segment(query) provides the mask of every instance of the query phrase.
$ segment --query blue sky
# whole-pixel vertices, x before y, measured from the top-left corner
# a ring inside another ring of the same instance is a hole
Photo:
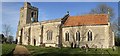
[[[22,2],[26,1],[31,2],[118,2],[120,0],[0,0],[3,2]]]
[[[31,6],[32,5],[39,8],[39,21],[48,20],[54,19],[61,18],[66,14],[66,11],[68,11],[71,13],[69,14],[73,16],[76,15],[80,15],[89,13],[91,9],[97,7],[97,5],[101,4],[105,4],[113,8],[115,14],[115,18],[114,21],[116,20],[118,11],[118,6],[117,2],[100,2],[102,3],[98,2],[60,2],[62,3],[58,2],[31,2]],[[2,21],[3,25],[5,23],[11,25],[13,33],[13,36],[16,37],[17,26],[18,24],[20,13],[20,8],[25,4],[22,2],[3,2],[2,5]],[[0,29],[1,31],[1,27]]]

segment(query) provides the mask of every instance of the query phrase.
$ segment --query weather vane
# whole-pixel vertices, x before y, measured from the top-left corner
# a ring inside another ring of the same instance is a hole
[[[67,11],[67,14],[69,14],[69,11]]]

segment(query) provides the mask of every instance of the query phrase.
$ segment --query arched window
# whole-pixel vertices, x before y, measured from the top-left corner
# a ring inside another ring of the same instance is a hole
[[[47,40],[49,40],[49,35],[50,35],[48,30],[47,33]]]
[[[80,41],[80,32],[78,30],[76,33],[76,41]]]
[[[69,41],[69,33],[67,33],[69,32],[65,33],[65,41]]]
[[[88,41],[92,41],[92,32],[90,30],[88,33]]]
[[[50,40],[52,40],[52,31],[50,31]]]
[[[47,34],[47,40],[52,40],[52,31],[49,31],[48,29]]]

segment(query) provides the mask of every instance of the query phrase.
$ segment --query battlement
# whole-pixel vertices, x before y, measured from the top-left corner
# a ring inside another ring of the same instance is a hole
[[[37,7],[31,6],[32,9],[37,10],[39,9]]]
[[[24,5],[25,7],[25,5],[30,6],[32,5],[28,2],[25,2]]]
[[[21,8],[21,10],[25,8],[33,9],[34,10],[38,10],[38,8],[31,5],[30,3],[26,2],[24,3],[24,7]]]
[[[32,5],[28,2],[23,3],[25,4]]]

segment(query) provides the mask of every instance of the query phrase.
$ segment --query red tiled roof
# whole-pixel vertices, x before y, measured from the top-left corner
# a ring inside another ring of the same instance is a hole
[[[87,14],[89,15],[76,16],[69,16],[66,21],[65,20],[64,26],[72,26],[85,25],[95,25],[108,24],[108,15],[106,14]]]

